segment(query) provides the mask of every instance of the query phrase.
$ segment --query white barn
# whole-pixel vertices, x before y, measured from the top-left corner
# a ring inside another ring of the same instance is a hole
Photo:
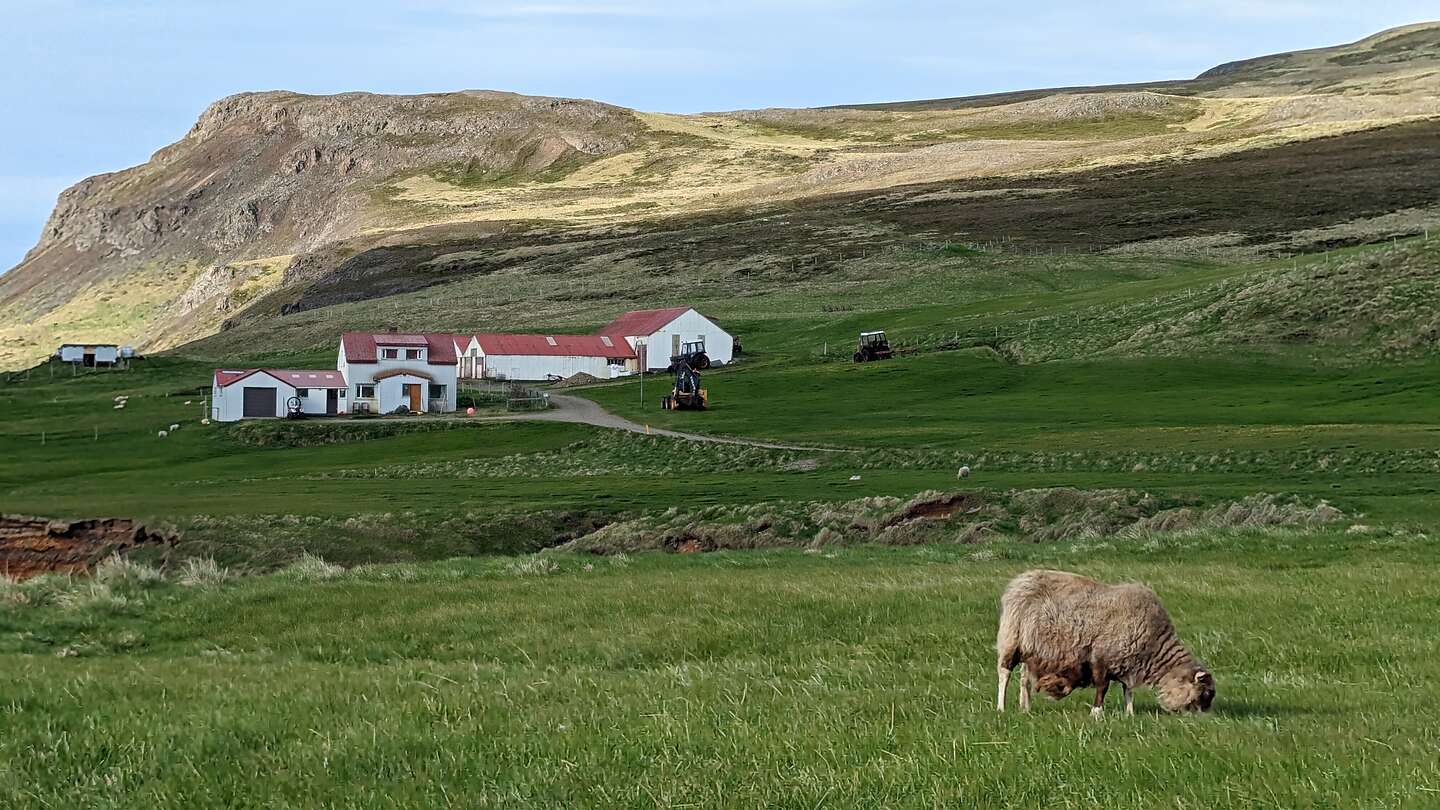
[[[689,307],[674,308],[634,311],[623,314],[600,330],[599,334],[623,340],[632,348],[646,370],[665,370],[670,364],[671,357],[680,354],[683,343],[703,342],[706,353],[714,365],[723,365],[732,362],[734,353],[734,338],[713,321]]]
[[[456,408],[458,362],[456,351],[456,336],[449,334],[421,333],[402,333],[392,330],[384,333],[347,332],[342,335],[337,360],[337,370],[350,385],[351,412],[366,411],[388,414],[403,408],[410,412],[454,412]]]
[[[458,372],[461,377],[472,379],[502,379],[524,381],[538,381],[567,378],[583,372],[599,379],[609,379],[632,373],[636,354],[625,340],[603,335],[524,335],[483,333],[471,336],[462,345],[463,335],[456,340],[459,349]]]
[[[295,409],[312,416],[336,415],[347,412],[347,383],[338,371],[322,370],[268,369],[217,369],[213,375],[210,416],[213,421],[230,422],[248,418],[272,418],[284,416]]]
[[[86,367],[112,366],[117,364],[120,354],[119,346],[115,344],[91,344],[67,343],[61,345],[55,354],[62,361]]]

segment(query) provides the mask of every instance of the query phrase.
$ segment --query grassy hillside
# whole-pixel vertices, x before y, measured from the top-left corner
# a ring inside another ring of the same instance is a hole
[[[1190,83],[1045,91],[950,103],[672,115],[628,110],[594,102],[481,92],[405,96],[250,93],[217,101],[181,140],[157,152],[148,164],[85,180],[63,194],[36,248],[0,281],[0,368],[22,368],[44,357],[61,340],[113,340],[153,350],[174,348],[242,321],[272,329],[289,312],[360,300],[382,300],[504,268],[517,275],[543,272],[570,248],[599,262],[631,266],[629,293],[653,295],[647,274],[672,272],[722,230],[727,263],[776,268],[860,249],[923,240],[1019,240],[1030,246],[1097,248],[1197,237],[1256,253],[1294,252],[1316,244],[1354,244],[1391,232],[1412,233],[1435,219],[1434,122],[1440,114],[1436,52],[1440,26],[1428,25],[1384,33],[1352,45],[1228,66]],[[797,210],[809,225],[793,239],[759,223]],[[1339,228],[1310,239],[1290,232]],[[1258,155],[1258,167],[1223,162]],[[332,311],[334,328],[353,313]]]
[[[844,282],[830,275],[787,290],[731,300],[712,313],[743,335],[748,352],[740,364],[705,375],[715,407],[704,414],[661,412],[664,377],[650,378],[643,403],[635,380],[580,391],[642,424],[843,449],[808,453],[727,448],[656,438],[617,439],[604,431],[563,424],[495,424],[459,419],[301,426],[280,432],[263,425],[198,426],[211,365],[156,357],[129,371],[72,375],[62,366],[0,386],[0,504],[6,511],[77,516],[111,514],[176,525],[187,538],[177,555],[214,557],[241,567],[269,568],[309,551],[346,564],[539,549],[627,519],[644,521],[675,506],[701,525],[732,520],[703,510],[773,504],[773,511],[814,530],[813,505],[954,489],[961,464],[976,470],[966,485],[993,492],[1050,487],[1147,491],[1203,507],[1266,492],[1329,500],[1346,512],[1402,524],[1435,521],[1434,477],[1440,457],[1430,399],[1440,374],[1422,324],[1397,306],[1339,311],[1358,279],[1398,301],[1435,268],[1436,244],[1421,239],[1293,261],[1242,264],[1107,256],[1030,256],[965,248],[893,253]],[[1191,330],[1180,350],[1156,325],[1197,324],[1252,288],[1295,273],[1314,276],[1310,297],[1264,296],[1269,310]],[[886,327],[903,353],[891,362],[856,367],[847,358],[858,330]],[[275,363],[329,363],[334,349],[269,356]],[[582,325],[603,320],[605,301],[569,312]],[[1315,324],[1309,341],[1295,340],[1290,326],[1297,320]],[[165,439],[156,433],[173,422],[183,427]],[[128,408],[113,409],[118,394],[130,395]]]

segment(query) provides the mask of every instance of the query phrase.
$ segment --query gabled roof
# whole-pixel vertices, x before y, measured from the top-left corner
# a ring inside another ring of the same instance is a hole
[[[568,356],[614,358],[634,358],[636,353],[622,337],[603,335],[524,335],[484,333],[475,336],[485,356]]]
[[[268,369],[256,368],[235,370],[217,369],[214,375],[215,382],[222,387],[226,387],[258,373],[263,373],[279,381],[296,388],[346,388],[347,384],[343,376],[336,370]]]
[[[607,326],[599,330],[599,334],[626,337],[649,336],[693,308],[689,307],[678,307],[676,308],[641,310],[628,312],[618,317]]]
[[[426,362],[430,365],[452,365],[456,363],[456,356],[454,336],[447,333],[345,332],[341,339],[347,362],[352,363],[376,363],[378,356],[378,346],[403,347],[424,347],[428,349]]]

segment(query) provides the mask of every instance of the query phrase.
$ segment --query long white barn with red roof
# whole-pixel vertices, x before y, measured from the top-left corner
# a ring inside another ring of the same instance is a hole
[[[625,340],[599,335],[541,335],[483,333],[471,336],[458,336],[457,345],[460,349],[460,374],[461,378],[531,381],[567,378],[582,373],[601,379],[609,379],[633,373],[636,354]]]
[[[337,370],[349,384],[350,412],[366,411],[385,414],[401,411],[417,413],[432,412],[452,412],[456,409],[457,363],[455,336],[448,334],[422,333],[403,333],[393,330],[385,332],[347,332],[342,335],[337,360]]]

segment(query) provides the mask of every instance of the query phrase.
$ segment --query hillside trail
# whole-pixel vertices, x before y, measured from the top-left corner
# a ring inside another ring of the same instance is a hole
[[[768,449],[814,452],[858,452],[853,449],[794,445],[734,437],[722,437],[656,428],[634,422],[607,411],[595,402],[578,396],[551,394],[549,398],[553,407],[549,410],[530,413],[520,413],[483,418],[490,421],[552,421],[578,423],[644,434],[701,442],[740,445]]]

